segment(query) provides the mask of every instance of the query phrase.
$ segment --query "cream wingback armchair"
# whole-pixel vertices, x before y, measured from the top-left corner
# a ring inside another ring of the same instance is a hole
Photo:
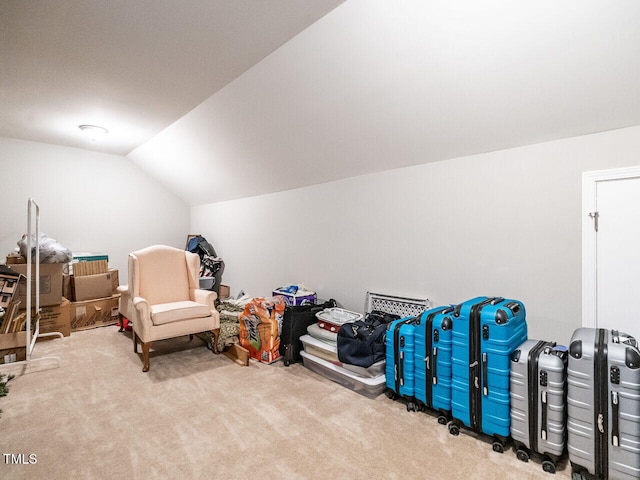
[[[149,371],[149,354],[151,342],[159,340],[209,331],[213,334],[213,350],[215,354],[220,328],[220,319],[214,303],[217,296],[215,292],[199,289],[199,276],[200,260],[197,254],[168,246],[154,245],[129,254],[128,269],[129,274],[127,308],[133,327],[134,353],[138,351],[138,342],[142,345],[144,372]]]

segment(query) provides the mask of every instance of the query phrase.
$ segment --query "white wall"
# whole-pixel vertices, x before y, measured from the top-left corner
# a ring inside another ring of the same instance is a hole
[[[183,248],[189,231],[189,206],[150,178],[124,157],[72,148],[5,138],[0,138],[0,176],[2,183],[0,190],[2,208],[0,212],[0,261],[4,263],[4,256],[14,249],[27,228],[27,201],[30,196],[40,205],[42,231],[73,251],[100,251],[108,254],[110,266],[118,269],[121,285],[127,282],[127,254],[131,251],[156,243],[161,243]]]
[[[566,343],[581,321],[581,172],[640,164],[640,127],[635,127],[362,176],[279,193],[195,207],[191,208],[191,229],[207,236],[227,265],[222,283],[231,285],[233,295],[241,289],[252,295],[268,295],[273,287],[300,282],[316,290],[323,299],[333,297],[346,308],[362,312],[366,291],[428,297],[436,304],[456,303],[477,295],[498,295],[522,300],[527,308],[530,336]]]

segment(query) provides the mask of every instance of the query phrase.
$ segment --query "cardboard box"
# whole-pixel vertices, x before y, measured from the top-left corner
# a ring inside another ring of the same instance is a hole
[[[62,292],[63,297],[68,299],[71,301],[75,300],[74,299],[73,289],[72,282],[72,277],[73,276],[68,273],[63,273],[63,279],[62,283],[63,289],[63,294]]]
[[[120,284],[120,280],[117,268],[110,268],[108,273],[102,274],[104,276],[96,275],[87,275],[78,277],[75,275],[62,275],[62,296],[67,298],[74,302],[81,302],[87,300],[94,300],[98,298],[105,298],[118,293],[118,287]],[[109,287],[107,287],[107,279],[109,279]],[[78,285],[78,292],[76,292],[76,285]]]
[[[5,355],[9,356],[15,354],[16,356],[15,361],[22,361],[26,360],[26,332],[22,331],[23,332],[18,332],[0,335],[0,364],[5,363]]]
[[[93,261],[81,261],[73,263],[73,272],[76,277],[87,275],[95,275],[109,272],[107,260],[95,260]]]
[[[114,294],[118,293],[117,289],[119,285],[119,271],[116,269],[111,268],[110,270],[109,268],[109,272],[111,275],[112,290],[112,294]]]
[[[40,272],[40,306],[59,305],[62,301],[62,282],[63,264],[59,263],[51,264],[40,264],[39,268]],[[22,281],[18,288],[17,297],[21,302],[21,307],[26,307],[26,281]],[[27,275],[27,264],[12,264],[11,269],[25,276]],[[35,267],[37,266],[32,264],[32,285],[31,290],[33,304],[35,305]]]
[[[73,294],[73,300],[77,302],[102,298],[109,297],[113,294],[112,276],[111,273],[106,273],[102,274],[79,276],[72,275]]]
[[[26,258],[21,255],[17,253],[11,253],[6,256],[6,261],[4,262],[8,265],[17,264],[24,264],[27,262]]]
[[[220,300],[229,298],[230,296],[230,287],[227,285],[221,284],[219,288],[219,298]]]
[[[89,329],[118,323],[119,319],[119,303],[120,293],[107,298],[77,302],[71,302],[70,309],[70,316],[71,332],[76,331]]]
[[[63,334],[63,336],[70,336],[71,332],[70,321],[70,308],[71,302],[64,297],[61,304],[56,306],[50,306],[41,308],[40,323],[40,333],[48,333],[59,332]]]

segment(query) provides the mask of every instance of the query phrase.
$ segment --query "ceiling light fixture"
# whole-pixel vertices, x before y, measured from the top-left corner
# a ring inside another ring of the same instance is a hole
[[[103,137],[109,132],[106,128],[94,125],[79,125],[79,129],[83,131],[93,142]]]

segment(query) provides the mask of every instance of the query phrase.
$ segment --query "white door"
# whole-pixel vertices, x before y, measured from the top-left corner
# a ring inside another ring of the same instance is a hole
[[[585,236],[592,238],[594,244],[590,246],[594,255],[588,261],[593,264],[590,269],[585,269],[585,273],[592,270],[594,277],[591,305],[594,311],[588,313],[583,322],[586,325],[623,331],[632,335],[640,341],[640,170],[635,168],[602,172],[593,172],[591,179],[589,207],[585,213],[587,217],[583,228],[587,229]]]

